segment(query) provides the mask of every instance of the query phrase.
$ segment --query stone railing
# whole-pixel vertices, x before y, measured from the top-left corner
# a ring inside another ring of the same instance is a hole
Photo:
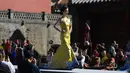
[[[0,18],[8,18],[8,11],[2,10],[4,11],[0,11]]]
[[[42,20],[42,13],[31,13],[19,12],[12,12],[12,19],[21,19],[25,20],[23,19],[28,20]]]
[[[61,16],[62,15],[56,14],[46,14],[45,16],[45,20],[52,21],[57,21]]]
[[[0,18],[12,19],[16,19],[27,20],[34,20],[43,21],[54,22],[58,20],[61,16],[60,14],[46,14],[45,12],[41,13],[34,13],[24,12],[12,11],[11,9],[7,9],[9,10],[0,11]]]

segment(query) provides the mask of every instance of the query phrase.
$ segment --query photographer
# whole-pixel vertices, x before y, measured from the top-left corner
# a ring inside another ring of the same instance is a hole
[[[21,61],[23,62],[18,65],[18,69],[19,73],[40,73],[40,72],[37,66],[36,65],[36,60],[33,56],[33,55],[32,51],[27,51],[25,55],[25,60]]]

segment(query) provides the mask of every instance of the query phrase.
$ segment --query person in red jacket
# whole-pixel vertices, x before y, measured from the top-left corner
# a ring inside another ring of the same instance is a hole
[[[11,52],[11,43],[9,39],[7,39],[7,41],[5,45],[5,58],[7,61],[9,55],[10,58]]]

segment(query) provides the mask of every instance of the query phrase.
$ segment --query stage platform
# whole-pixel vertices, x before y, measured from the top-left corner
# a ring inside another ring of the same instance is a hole
[[[129,73],[126,71],[114,71],[102,70],[98,70],[84,69],[80,69],[66,70],[57,70],[45,69],[41,69],[39,70],[43,73]]]
[[[112,71],[104,70],[100,70],[86,69],[79,69],[65,70],[59,70],[45,69],[40,69],[41,73],[129,73],[126,71]],[[14,66],[17,71],[17,66],[16,65]]]

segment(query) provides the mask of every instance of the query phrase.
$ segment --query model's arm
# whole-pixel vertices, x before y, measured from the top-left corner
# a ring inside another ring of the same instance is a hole
[[[54,24],[54,28],[58,31],[61,32],[61,31],[57,26],[59,21],[61,21],[61,18],[57,19],[59,20]]]
[[[70,34],[72,31],[72,23],[69,28]]]
[[[63,18],[61,17],[54,25],[54,27],[57,31],[62,32],[66,32],[66,30],[61,28],[60,30],[57,26],[58,22],[60,22],[60,24],[64,24],[65,22],[61,20]]]

